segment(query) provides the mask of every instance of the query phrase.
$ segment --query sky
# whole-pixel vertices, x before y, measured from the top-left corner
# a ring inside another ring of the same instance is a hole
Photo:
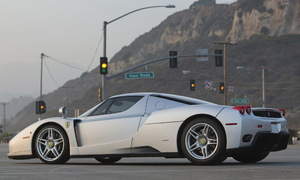
[[[99,50],[95,51],[102,33],[102,24],[104,20],[108,21],[129,11],[146,6],[175,4],[177,8],[173,9],[158,8],[142,11],[110,24],[108,28],[108,57],[110,58],[124,46],[128,45],[136,38],[142,34],[149,31],[156,26],[170,15],[176,12],[187,8],[196,0],[130,0],[122,1],[100,0],[7,0],[0,0],[0,101],[7,101],[14,97],[30,95],[34,97],[38,96],[39,90],[40,68],[40,54],[43,53],[54,58],[80,68],[81,70],[73,69],[57,63],[50,59],[45,60],[52,77],[45,68],[44,85],[45,83],[44,92],[48,93],[62,85],[68,80],[78,77],[85,71],[87,71],[90,63],[94,61],[91,67],[96,67],[98,63],[98,59],[101,55],[102,45],[100,45]],[[218,3],[229,3],[235,0],[218,0]]]

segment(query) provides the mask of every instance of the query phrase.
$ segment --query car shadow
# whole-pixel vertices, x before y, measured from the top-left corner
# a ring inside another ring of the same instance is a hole
[[[74,162],[69,162],[71,163],[61,164],[55,164],[55,166],[199,166],[203,167],[208,166],[219,166],[217,167],[225,166],[223,167],[230,166],[257,166],[255,167],[262,166],[264,167],[269,166],[283,166],[287,167],[292,166],[300,166],[300,162],[262,162],[254,164],[245,164],[237,162],[225,162],[221,164],[213,165],[195,165],[188,162],[184,162],[180,163],[176,162],[172,163],[170,162],[166,163],[162,162],[120,162],[113,164],[109,165],[98,163]],[[20,163],[16,163],[16,164],[21,165],[42,165],[49,166],[49,164],[47,164],[40,162],[32,162],[30,163],[24,162]]]

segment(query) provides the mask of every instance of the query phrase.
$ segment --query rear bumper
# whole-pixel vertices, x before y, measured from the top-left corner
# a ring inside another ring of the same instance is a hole
[[[278,151],[286,149],[288,144],[290,134],[286,132],[283,132],[276,134],[265,132],[261,132],[263,133],[257,133],[257,134],[254,139],[252,144],[252,148],[262,151]]]
[[[241,148],[234,149],[230,149],[227,151],[228,155],[229,155],[233,153],[244,151],[259,152],[263,152],[280,151],[286,149],[288,144],[290,134],[286,132],[281,132],[277,134],[272,133],[268,132],[260,132],[256,134],[250,146],[245,147]]]

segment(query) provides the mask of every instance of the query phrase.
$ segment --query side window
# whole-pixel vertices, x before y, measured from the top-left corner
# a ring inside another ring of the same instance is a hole
[[[106,113],[109,114],[118,113],[123,112],[127,110],[137,103],[143,97],[139,96],[129,96],[127,97],[122,97],[114,99],[112,103],[108,109]]]
[[[88,115],[90,116],[94,116],[106,114],[106,112],[108,108],[111,105],[112,101],[113,100],[109,99],[107,100],[96,109],[90,114]]]

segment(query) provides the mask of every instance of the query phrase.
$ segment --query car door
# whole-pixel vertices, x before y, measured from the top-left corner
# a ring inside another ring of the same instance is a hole
[[[79,152],[83,155],[94,154],[115,154],[130,153],[130,150],[133,136],[136,134],[141,118],[145,114],[146,99],[142,96],[126,96],[124,97],[120,97],[109,99],[103,103],[87,116],[83,118],[81,122],[77,126],[80,142]]]

